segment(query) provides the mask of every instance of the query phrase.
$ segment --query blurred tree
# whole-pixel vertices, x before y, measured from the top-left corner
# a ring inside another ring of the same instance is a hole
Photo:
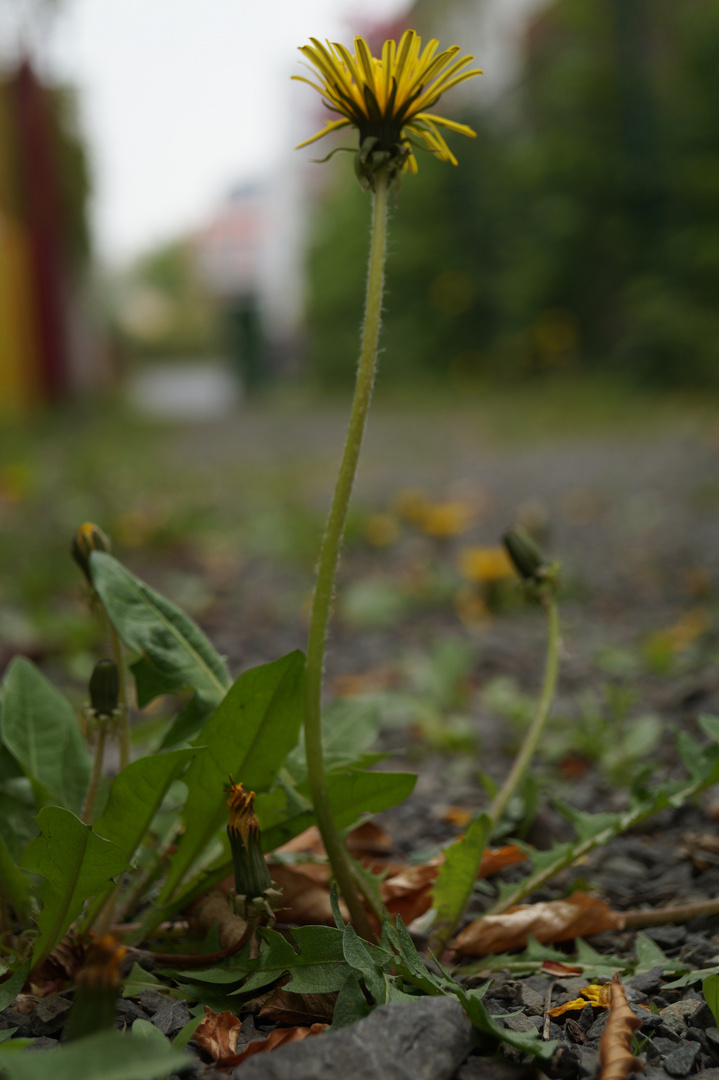
[[[407,178],[391,229],[384,377],[426,373],[443,378],[507,378],[579,364],[616,369],[659,384],[719,383],[719,137],[719,0],[556,0],[529,24],[521,82],[491,112],[462,117],[478,131],[477,141],[463,145],[458,169],[439,166],[423,154],[419,178]],[[322,211],[310,264],[310,353],[316,375],[327,384],[352,379],[353,353],[364,273],[365,199],[344,180]]]
[[[217,350],[220,338],[217,311],[198,277],[192,239],[182,238],[158,246],[139,258],[111,287],[115,315],[127,349],[138,356],[200,357]]]

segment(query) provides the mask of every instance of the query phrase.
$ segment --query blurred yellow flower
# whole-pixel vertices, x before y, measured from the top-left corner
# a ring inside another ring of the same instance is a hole
[[[397,540],[399,533],[399,522],[395,516],[387,513],[377,513],[370,516],[365,527],[365,537],[370,544],[375,547],[387,547]]]
[[[474,510],[468,503],[458,500],[435,504],[428,504],[417,522],[418,527],[427,535],[437,539],[447,539],[460,535],[468,529],[474,517]]]
[[[466,547],[460,550],[458,558],[459,569],[463,577],[472,582],[483,583],[497,581],[516,574],[513,565],[504,547],[495,546],[493,547]]]
[[[303,147],[331,132],[350,126],[358,128],[360,145],[358,170],[371,181],[372,168],[388,168],[392,176],[406,169],[417,173],[417,164],[412,148],[417,139],[441,161],[457,162],[438,127],[443,127],[470,137],[476,134],[470,127],[424,111],[436,104],[444,92],[465,80],[480,74],[478,69],[464,70],[474,57],[456,58],[461,48],[453,46],[435,55],[439,41],[431,39],[422,51],[420,36],[408,29],[397,44],[393,39],[384,42],[380,59],[373,56],[363,37],[356,37],[354,55],[342,44],[309,39],[313,43],[299,48],[314,68],[318,83],[297,75],[293,78],[307,83],[320,93],[326,106],[341,118],[326,122],[325,127],[298,146]]]

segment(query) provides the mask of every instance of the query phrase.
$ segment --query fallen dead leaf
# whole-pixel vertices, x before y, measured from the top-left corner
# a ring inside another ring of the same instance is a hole
[[[541,965],[542,971],[551,974],[556,978],[564,978],[583,973],[581,967],[574,967],[566,965],[560,962],[549,960],[544,960]]]
[[[410,867],[405,867],[385,880],[380,887],[380,893],[388,911],[393,916],[400,915],[407,925],[425,913],[431,906],[431,890],[444,859],[443,853],[425,863]],[[485,851],[480,864],[478,878],[488,877],[506,867],[525,860],[526,854],[516,845],[506,845],[498,849]]]
[[[601,1067],[600,1080],[625,1080],[630,1072],[644,1071],[644,1065],[633,1055],[631,1047],[634,1033],[641,1025],[640,1019],[635,1016],[627,1001],[626,995],[618,974],[615,972],[611,985],[610,1010],[605,1030],[600,1041],[599,1056]]]
[[[277,986],[267,997],[258,1014],[261,1019],[284,1024],[311,1024],[316,1022],[331,1023],[333,1016],[334,1006],[338,993],[317,994],[311,993],[296,993]]]
[[[241,1021],[229,1011],[215,1013],[209,1006],[205,1006],[205,1018],[196,1029],[194,1037],[199,1046],[209,1054],[218,1065],[235,1054],[237,1039],[241,1026]]]
[[[623,917],[601,900],[578,890],[569,899],[517,906],[502,914],[485,916],[468,925],[452,943],[452,949],[463,955],[487,955],[524,947],[530,934],[541,943],[557,942],[598,933],[605,930],[623,928]]]
[[[292,866],[271,865],[271,877],[277,888],[281,890],[282,896],[278,903],[278,912],[284,921],[304,925],[335,925],[330,899],[330,871],[328,863],[303,863]],[[345,920],[349,921],[349,913],[340,900],[340,909]]]
[[[242,1052],[234,1055],[221,1064],[225,1067],[235,1067],[254,1054],[270,1052],[288,1043],[299,1041],[311,1036],[321,1035],[329,1025],[323,1023],[315,1023],[310,1026],[296,1026],[288,1028],[277,1028],[264,1039],[251,1041]]]

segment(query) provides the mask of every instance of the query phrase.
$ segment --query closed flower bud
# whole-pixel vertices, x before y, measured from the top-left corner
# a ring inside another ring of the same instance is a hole
[[[549,565],[532,537],[523,528],[517,528],[507,532],[503,537],[503,543],[518,573],[525,579],[537,580],[541,575],[541,571]]]
[[[89,682],[89,689],[92,709],[96,717],[101,718],[112,716],[118,708],[120,684],[118,667],[113,659],[102,659],[96,663]]]
[[[89,562],[90,554],[95,551],[111,552],[111,543],[109,538],[98,526],[91,522],[85,522],[77,531],[72,541],[71,552],[73,557],[84,573],[88,581],[92,585]]]
[[[241,784],[235,784],[230,777],[228,808],[228,823],[227,830],[232,853],[235,872],[236,893],[250,901],[262,899],[268,890],[272,890],[272,883],[267,865],[262,850],[260,829],[254,809],[255,792],[246,792]]]

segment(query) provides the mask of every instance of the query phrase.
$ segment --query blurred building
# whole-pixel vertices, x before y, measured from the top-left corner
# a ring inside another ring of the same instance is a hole
[[[19,411],[41,402],[53,402],[67,395],[96,388],[108,379],[107,362],[98,364],[97,340],[88,316],[85,273],[89,248],[85,214],[89,186],[83,146],[66,124],[68,101],[61,91],[43,86],[29,60],[24,58],[0,83],[0,414]]]

